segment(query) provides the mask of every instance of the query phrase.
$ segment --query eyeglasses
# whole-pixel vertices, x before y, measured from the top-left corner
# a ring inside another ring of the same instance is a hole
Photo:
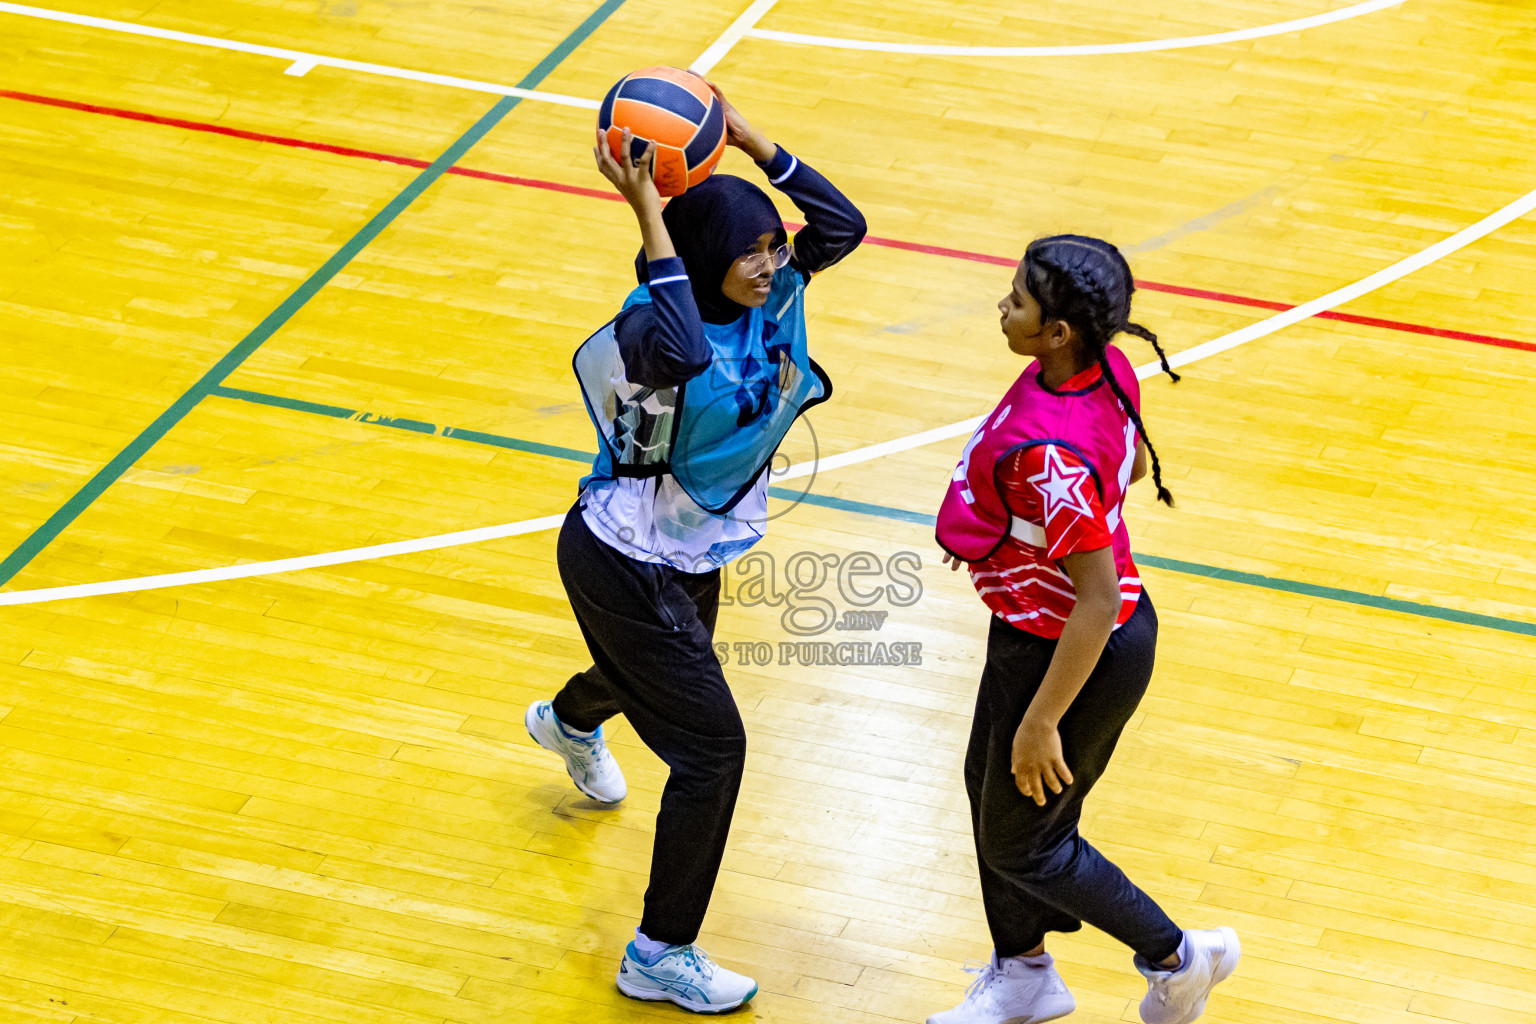
[[[792,245],[787,243],[768,253],[753,253],[742,257],[737,261],[747,276],[756,276],[766,270],[782,268],[788,264],[793,254]]]

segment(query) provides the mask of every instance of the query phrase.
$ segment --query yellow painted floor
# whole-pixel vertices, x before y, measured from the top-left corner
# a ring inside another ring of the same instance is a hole
[[[285,559],[537,519],[565,511],[592,440],[568,358],[628,292],[637,231],[589,163],[590,105],[628,69],[694,62],[748,7],[747,0],[503,0],[39,0],[52,8],[0,4],[0,603],[0,655],[0,1021],[33,1024],[496,1024],[682,1020],[682,1011],[624,1000],[611,985],[618,952],[637,921],[663,769],[620,722],[610,732],[632,793],[617,810],[591,804],[523,733],[522,711],[588,662],[556,574],[549,529],[298,571],[78,597],[24,592]],[[1536,1024],[1536,426],[1529,393],[1536,376],[1536,216],[1522,216],[1337,309],[1188,365],[1183,383],[1147,381],[1144,409],[1178,508],[1134,494],[1127,519],[1163,624],[1157,678],[1089,808],[1084,831],[1189,927],[1236,926],[1246,955],[1203,1019],[1228,1024]],[[1031,237],[1069,229],[1121,244],[1143,282],[1135,313],[1178,353],[1345,286],[1440,242],[1536,189],[1536,5],[1505,0],[1407,0],[1294,32],[1148,52],[1001,57],[832,48],[745,35],[712,74],[750,118],[841,186],[866,211],[874,238],[810,291],[812,341],[838,392],[811,420],[823,458],[981,415],[1022,368],[997,336],[994,304]],[[929,522],[964,439],[958,435],[821,471],[761,545],[780,581],[795,553],[921,557],[920,592],[891,591],[881,632],[807,637],[921,644],[920,666],[780,665],[786,612],[839,596],[834,581],[775,608],[741,599],[723,610],[720,632],[751,739],[744,794],[702,945],[763,985],[741,1020],[783,1023],[917,1021],[961,998],[961,961],[987,953],[960,769],[987,619],[969,584],[938,565]],[[1179,4],[778,0],[757,23],[766,31],[923,46],[1094,46],[1225,33],[1342,10],[1341,0],[1208,0]],[[1125,950],[1092,929],[1051,942],[1086,1024],[1135,1020],[1141,985]],[[416,194],[411,185],[501,100],[425,74],[575,97],[577,106],[524,98]],[[287,74],[290,51],[380,66]]]

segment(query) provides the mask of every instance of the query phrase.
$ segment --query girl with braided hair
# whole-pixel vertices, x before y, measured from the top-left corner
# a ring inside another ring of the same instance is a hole
[[[1182,931],[1157,904],[1078,834],[1082,802],[1101,774],[1152,676],[1157,616],[1134,567],[1122,512],[1125,490],[1146,474],[1148,456],[1159,500],[1174,504],[1141,418],[1139,384],[1127,357],[1110,342],[1124,332],[1151,342],[1169,376],[1178,381],[1153,333],[1129,320],[1134,281],[1123,255],[1103,240],[1063,234],[1031,243],[999,308],[1009,350],[1034,359],[967,443],[940,510],[936,536],[954,570],[965,564],[992,615],[987,653],[965,766],[985,912],[995,949],[959,1006],[929,1017],[929,1024],[1034,1024],[1068,1015],[1076,1006],[1044,948],[1047,931],[1076,931],[1085,920],[1128,945],[1149,989],[1139,1009],[1146,1024],[1187,1024],[1200,1016],[1212,987],[1233,972],[1241,951],[1234,930]]]

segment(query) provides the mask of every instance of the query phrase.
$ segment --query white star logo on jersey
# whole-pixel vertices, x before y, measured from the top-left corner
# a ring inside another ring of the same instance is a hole
[[[1062,458],[1056,445],[1045,445],[1044,450],[1044,468],[1042,472],[1028,478],[1028,483],[1035,486],[1044,499],[1044,521],[1048,525],[1054,516],[1064,508],[1086,517],[1093,518],[1093,511],[1083,488],[1090,478],[1090,472],[1085,466],[1068,466]]]

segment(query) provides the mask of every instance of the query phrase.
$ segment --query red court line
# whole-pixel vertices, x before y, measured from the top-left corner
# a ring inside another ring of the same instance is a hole
[[[234,129],[210,123],[191,121],[7,90],[0,90],[0,97],[54,107],[185,129],[252,141],[424,169],[431,164],[426,160],[287,137]],[[446,173],[603,199],[622,200],[616,193],[454,166]]]
[[[1402,332],[1453,339],[1506,348],[1536,352],[1536,343],[1329,310],[1314,315],[1318,318],[1386,329]],[[1295,307],[1286,303],[1215,291],[1138,279],[1137,287],[1144,290],[1274,311],[1285,311]],[[870,236],[865,239],[867,243],[898,249],[1013,268],[1018,262],[1017,258],[995,256],[943,247]]]
[[[0,90],[2,98],[246,140],[418,168],[430,166],[425,160],[231,128],[209,123],[186,120],[8,90]],[[1318,313],[1316,318],[1519,350],[1536,352],[1536,343],[1334,311]],[[455,166],[447,170],[449,174],[611,201],[624,201],[614,192]],[[1138,279],[1137,286],[1145,290],[1253,308],[1282,312],[1295,307],[1286,303],[1209,290]],[[1012,268],[1018,259],[868,235],[865,242],[876,246]]]

